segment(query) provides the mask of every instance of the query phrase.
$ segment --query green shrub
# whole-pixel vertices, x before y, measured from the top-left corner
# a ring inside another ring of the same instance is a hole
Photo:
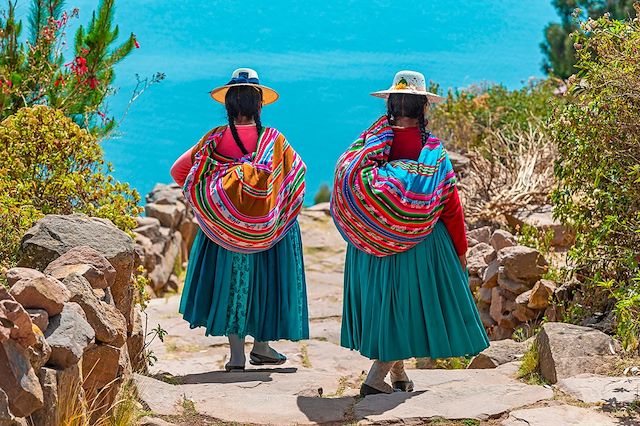
[[[520,90],[510,90],[501,85],[487,85],[473,86],[467,89],[449,92],[445,101],[434,108],[430,118],[430,126],[438,137],[444,140],[448,148],[482,151],[493,137],[496,131],[504,131],[508,135],[529,130],[532,124],[537,128],[548,118],[552,110],[552,101],[556,83],[552,80],[533,80]]]
[[[317,204],[325,202],[329,202],[331,197],[331,191],[329,187],[326,183],[323,183],[318,190],[314,196],[314,205]]]
[[[640,328],[640,192],[640,23],[638,19],[626,22],[617,21],[605,16],[597,20],[584,21],[576,37],[578,75],[569,79],[569,89],[565,105],[555,112],[550,124],[559,154],[555,169],[558,185],[553,197],[557,217],[575,228],[577,232],[576,246],[569,252],[576,275],[583,285],[579,292],[582,296],[577,300],[586,315],[597,311],[604,312],[611,303],[615,304],[618,332],[627,348],[637,347]]]
[[[104,163],[102,149],[98,141],[86,130],[81,128],[60,111],[43,106],[22,108],[0,124],[0,266],[12,264],[20,238],[37,219],[47,214],[67,214],[78,212],[109,219],[121,229],[128,230],[136,226],[134,217],[142,211],[137,205],[139,197],[136,191],[130,189],[128,185],[118,182],[109,174],[112,170],[110,165]]]

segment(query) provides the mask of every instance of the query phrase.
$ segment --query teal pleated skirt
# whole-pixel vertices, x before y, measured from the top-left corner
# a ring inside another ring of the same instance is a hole
[[[224,249],[208,239],[201,230],[197,233],[191,252],[179,311],[192,328],[204,326],[206,335],[224,335],[235,334],[241,337],[251,336],[260,342],[283,339],[296,341],[309,338],[307,298],[300,230],[297,222],[284,238],[268,251],[251,254],[237,253]]]
[[[367,254],[350,245],[347,250],[344,281],[344,298],[341,341],[343,347],[357,350],[366,357],[383,361],[403,360],[413,357],[445,358],[477,354],[489,346],[489,341],[481,321],[471,292],[468,285],[468,273],[462,269],[450,237],[444,225],[438,221],[433,231],[425,240],[411,250],[387,257],[378,257]]]

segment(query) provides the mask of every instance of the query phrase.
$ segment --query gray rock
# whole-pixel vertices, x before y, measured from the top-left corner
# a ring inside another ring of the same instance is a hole
[[[492,234],[490,242],[496,251],[502,250],[503,248],[515,246],[517,245],[517,241],[515,237],[509,232],[504,230],[498,229]]]
[[[524,354],[527,350],[530,344],[525,342],[519,342],[509,339],[494,341],[490,342],[490,346],[475,357],[473,359],[467,368],[470,369],[489,369],[496,368],[501,365],[521,359]]]
[[[18,417],[24,417],[41,408],[43,404],[43,393],[37,377],[31,365],[28,354],[25,349],[13,340],[6,340],[0,344],[0,372],[0,387],[8,397],[9,408],[12,414]]]
[[[8,398],[5,392],[0,388],[0,426],[17,426],[18,424],[15,418],[11,412],[9,408]]]
[[[70,301],[78,304],[83,310],[87,321],[95,332],[95,339],[100,342],[108,343],[118,347],[123,345],[126,340],[127,327],[125,317],[113,306],[101,301],[95,296],[89,283],[84,277],[73,274],[65,279],[64,284],[72,295]]]
[[[133,329],[127,340],[127,345],[133,371],[144,373],[147,369],[146,360],[144,355],[145,335],[140,309],[136,308],[134,315],[134,324]]]
[[[513,214],[506,214],[506,220],[512,228],[521,227],[525,224],[531,226],[544,233],[550,230],[553,232],[552,245],[558,247],[568,247],[572,245],[575,240],[575,232],[558,221],[553,219],[552,206],[547,205],[545,206],[529,206]]]
[[[508,292],[503,290],[499,287],[493,287],[492,292],[490,310],[490,315],[497,323],[501,327],[508,329],[512,329],[517,325],[517,321],[514,318],[512,313],[516,306],[515,305],[514,296]]]
[[[534,286],[535,281],[515,279],[510,278],[505,272],[504,267],[500,266],[499,270],[497,282],[500,287],[505,290],[518,295],[528,291]]]
[[[538,251],[532,248],[523,246],[504,247],[498,254],[498,260],[500,265],[503,269],[505,276],[511,280],[528,282],[532,285],[541,278],[543,274],[547,271],[548,263]]]
[[[612,426],[620,424],[615,419],[595,410],[581,407],[577,407],[563,404],[534,408],[529,408],[512,411],[507,419],[502,422],[502,426],[547,426],[551,425],[556,426]]]
[[[149,239],[154,243],[160,241],[163,237],[160,231],[161,224],[159,220],[154,217],[146,217],[138,219],[137,218],[139,226],[132,231],[135,233],[141,235]]]
[[[615,353],[615,343],[611,337],[597,330],[570,324],[550,322],[544,324],[536,339],[539,356],[539,366],[541,375],[550,383],[556,383],[558,380],[584,373],[592,372]]]
[[[78,363],[87,347],[95,340],[95,332],[87,321],[83,309],[76,303],[69,302],[65,304],[64,308],[61,314],[50,318],[50,323],[44,335],[52,349],[51,356],[49,360],[49,364],[56,367],[64,369],[72,366]]]
[[[87,265],[89,270],[79,274],[85,277],[93,287],[102,289],[109,287],[114,284],[116,276],[116,270],[101,253],[89,246],[78,246],[72,248],[61,256],[49,264],[44,272],[55,276],[55,271],[65,267],[69,268],[75,265]],[[61,277],[63,280],[68,274]]]
[[[180,186],[174,183],[169,184],[165,184],[157,183],[154,187],[150,193],[146,197],[146,202],[149,203],[159,202],[167,204],[174,204],[179,201],[183,201],[184,197]]]
[[[491,245],[481,242],[468,250],[467,256],[470,258],[477,256],[481,256],[485,263],[487,264],[491,262],[496,259],[496,252]]]
[[[29,229],[21,241],[19,265],[29,265],[43,271],[47,265],[73,248],[80,246],[89,246],[106,258],[116,271],[115,279],[111,288],[116,305],[128,321],[131,320],[133,309],[133,289],[130,282],[135,260],[134,246],[133,241],[129,235],[115,227],[110,221],[79,214],[67,215],[69,216],[49,215],[37,222],[35,226]]]
[[[171,229],[176,229],[183,219],[186,213],[186,208],[183,203],[167,204],[161,204],[156,202],[154,203],[149,203],[145,205],[145,213],[147,216],[157,218],[162,226]]]
[[[174,267],[180,253],[181,239],[181,234],[175,233],[171,239],[164,252],[160,253],[153,253],[156,257],[156,266],[153,271],[148,275],[154,290],[164,290],[167,283],[174,270]]]
[[[43,407],[32,414],[31,419],[34,425],[43,426],[59,426],[58,404],[59,406],[58,395],[57,370],[45,367],[39,370],[39,380],[43,391],[44,401]]]
[[[562,390],[580,401],[587,403],[598,403],[610,401],[615,401],[619,403],[630,403],[638,400],[640,385],[640,377],[617,377],[601,376],[588,373],[584,373],[576,376],[563,379],[558,381],[557,386]]]
[[[474,229],[467,232],[467,237],[475,240],[479,243],[484,243],[489,245],[491,242],[491,238],[492,232],[491,227],[485,226],[480,228]]]
[[[497,259],[492,260],[485,269],[482,278],[483,283],[482,286],[487,288],[491,288],[497,286],[498,284],[499,263],[498,263]]]
[[[529,297],[528,304],[528,308],[537,310],[544,309],[549,305],[550,298],[554,293],[556,286],[552,281],[546,280],[539,280],[532,289]]]
[[[44,309],[51,316],[59,314],[62,311],[64,303],[69,300],[70,295],[62,283],[54,278],[45,276],[34,278],[24,279],[15,283],[10,290],[10,294],[22,305],[26,308]]]
[[[491,304],[492,292],[492,288],[490,287],[481,286],[478,290],[477,294],[477,298],[478,302],[483,303],[481,304],[490,305]]]
[[[43,277],[44,275],[43,273],[37,270],[29,268],[19,267],[15,267],[10,269],[6,272],[7,284],[11,287],[18,281],[22,279],[34,278]]]

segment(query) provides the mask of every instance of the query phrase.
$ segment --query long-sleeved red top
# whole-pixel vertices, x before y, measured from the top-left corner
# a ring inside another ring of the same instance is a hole
[[[451,237],[456,251],[459,256],[464,255],[468,248],[463,210],[461,204],[457,188],[458,187],[454,187],[454,191],[447,199],[440,217],[448,232]],[[419,127],[393,127],[394,134],[394,138],[389,157],[389,160],[408,159],[417,160],[422,149],[422,141]]]
[[[183,186],[186,178],[192,166],[192,152],[195,147],[191,147],[177,159],[171,168],[170,173],[175,182]],[[228,128],[224,132],[220,144],[216,147],[216,151],[225,156],[235,158],[239,158],[243,156],[242,152],[236,143],[231,132]],[[248,153],[256,150],[258,138],[256,127],[255,125],[236,125],[239,137]]]

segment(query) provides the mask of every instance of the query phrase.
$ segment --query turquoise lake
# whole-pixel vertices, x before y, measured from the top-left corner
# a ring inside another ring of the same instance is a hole
[[[123,113],[136,81],[135,75],[148,76],[158,71],[166,73],[166,80],[145,92],[130,109],[117,137],[104,142],[106,157],[114,166],[117,179],[128,182],[144,195],[158,182],[170,182],[169,169],[175,159],[211,128],[226,121],[224,109],[209,98],[207,91],[228,81],[231,72],[238,67],[252,67],[258,71],[263,83],[279,91],[281,100],[264,109],[263,123],[281,130],[303,157],[308,167],[307,182],[309,203],[321,182],[331,182],[335,160],[348,144],[385,110],[383,101],[369,96],[370,92],[388,87],[396,70],[416,69],[445,88],[459,88],[486,81],[502,83],[511,88],[519,87],[531,77],[540,77],[542,57],[539,47],[544,26],[557,18],[549,0],[483,0],[404,2],[380,0],[289,2],[285,1],[117,0],[116,20],[123,35],[135,32],[142,47],[117,67],[117,85],[120,91],[108,101],[116,118]],[[88,20],[98,1],[67,1],[68,8],[79,7],[81,23]],[[21,0],[18,12],[24,17],[28,12],[28,1]]]

